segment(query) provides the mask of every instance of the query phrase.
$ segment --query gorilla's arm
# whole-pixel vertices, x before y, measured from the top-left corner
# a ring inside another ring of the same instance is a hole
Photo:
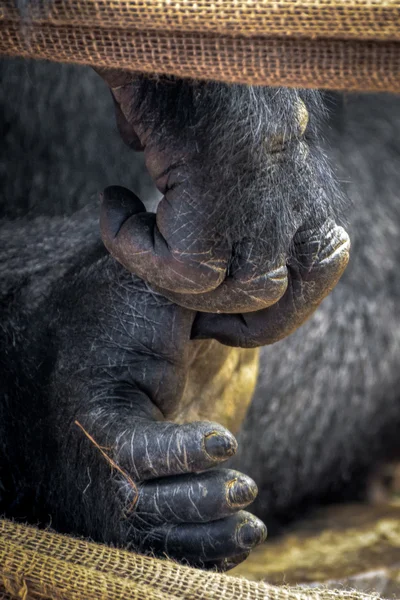
[[[195,564],[224,569],[243,560],[253,546],[265,538],[265,526],[243,509],[256,498],[257,489],[251,478],[219,466],[237,450],[235,438],[219,424],[205,421],[178,424],[171,421],[184,391],[190,356],[190,335],[195,313],[176,306],[152,290],[108,256],[98,236],[96,222],[87,209],[69,220],[44,219],[26,223],[5,223],[0,231],[2,275],[0,354],[2,372],[8,374],[0,395],[1,482],[0,513],[44,524],[51,523],[57,530],[75,533],[142,551],[163,554]]]
[[[271,517],[297,513],[301,502],[306,504],[343,495],[349,486],[358,490],[381,460],[399,455],[399,363],[400,357],[398,252],[400,171],[398,167],[400,130],[398,97],[379,96],[345,100],[347,120],[332,114],[331,162],[341,165],[341,178],[346,182],[353,205],[350,215],[353,257],[345,278],[306,325],[286,340],[263,350],[263,376],[240,445],[246,457],[234,466],[253,476],[261,490],[256,510],[270,522]],[[0,99],[3,118],[2,170],[0,176],[4,198],[10,208],[11,199],[17,198],[34,210],[62,212],[87,202],[87,198],[99,188],[115,183],[132,186],[133,158],[110,130],[108,96],[102,93],[99,79],[89,70],[72,66],[14,61],[8,70],[7,91]],[[49,420],[42,422],[41,397],[46,408],[49,402],[38,385],[48,378],[37,367],[45,368],[46,360],[38,355],[39,343],[47,351],[47,336],[27,344],[32,321],[28,307],[36,308],[42,287],[26,286],[32,258],[31,243],[41,248],[40,265],[55,256],[53,243],[46,246],[46,233],[33,232],[41,243],[30,239],[25,230],[22,247],[16,233],[19,224],[13,224],[4,240],[15,240],[12,266],[25,286],[17,297],[14,277],[1,307],[0,337],[7,335],[6,353],[1,355],[6,392],[0,404],[0,425],[3,457],[8,459],[0,465],[2,506],[7,505],[10,514],[26,515],[41,504],[36,492],[38,480],[42,496],[47,485],[59,490],[54,468],[46,467],[46,479],[39,469],[43,451],[49,458],[53,429]],[[90,492],[98,504],[104,492],[104,512],[91,527],[101,529],[101,519],[110,524],[106,538],[111,540],[113,495],[107,506],[111,480],[108,466],[93,449],[93,464],[100,468],[105,490],[96,494],[92,484],[82,496],[90,478],[80,462],[78,478],[67,486],[68,501],[63,518],[73,520],[82,499]],[[71,244],[66,251],[60,243],[55,262],[60,265],[63,252],[86,256],[82,243],[91,240],[89,230],[72,232],[83,219],[78,219],[68,233]],[[49,285],[69,269],[69,264],[47,270]],[[64,487],[54,501],[64,511]],[[20,393],[17,398],[6,390],[17,382]],[[96,519],[88,501],[84,516]],[[91,444],[82,433],[79,439],[87,451]],[[62,353],[73,355],[72,341]],[[63,452],[60,477],[66,472]],[[13,488],[22,493],[8,495]],[[67,462],[72,475],[74,464]],[[38,417],[32,418],[35,405]],[[46,111],[42,94],[46,94]]]

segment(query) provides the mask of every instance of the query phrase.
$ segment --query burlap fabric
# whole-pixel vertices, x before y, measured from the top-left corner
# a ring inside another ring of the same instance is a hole
[[[314,600],[371,600],[378,597],[361,593],[330,590],[280,587],[193,569],[165,560],[154,559],[80,540],[16,524],[3,520],[0,524],[0,600],[22,599],[93,600],[201,600]]]
[[[400,0],[59,0],[33,1],[23,24],[12,0],[0,0],[0,53],[99,66],[116,67],[137,71],[253,84],[295,86],[355,90],[400,91]]]

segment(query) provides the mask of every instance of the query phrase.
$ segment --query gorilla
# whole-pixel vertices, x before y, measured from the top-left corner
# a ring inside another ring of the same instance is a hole
[[[138,78],[125,82],[120,74],[101,73],[112,89],[120,133],[132,148],[144,148],[145,164],[164,197],[154,217],[128,189],[112,186],[104,190],[101,224],[105,250],[98,231],[96,190],[114,182],[131,187],[135,172],[143,189],[142,168],[109,129],[108,96],[95,77],[81,69],[15,61],[2,64],[3,146],[1,160],[1,298],[0,358],[4,377],[0,407],[0,513],[8,516],[145,552],[171,556],[201,567],[227,569],[241,561],[266,534],[264,523],[244,510],[260,492],[253,511],[267,522],[284,521],[315,502],[364,496],[371,476],[382,462],[397,456],[400,413],[397,397],[399,330],[395,309],[400,287],[396,278],[399,214],[396,160],[400,122],[395,96],[320,97],[318,93]],[[300,330],[279,342],[306,320],[340,277],[349,255],[347,235],[334,224],[341,198],[325,157],[327,153],[352,201],[349,215],[354,257],[338,286]],[[254,390],[256,346],[269,344],[261,352],[260,374],[252,405],[236,441],[231,432],[239,428]],[[46,100],[38,101],[40,74]],[[305,105],[310,124],[301,124]],[[330,118],[320,124],[326,104]]]

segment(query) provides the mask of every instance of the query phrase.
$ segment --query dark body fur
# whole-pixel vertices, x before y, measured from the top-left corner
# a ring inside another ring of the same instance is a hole
[[[261,491],[255,509],[265,520],[287,518],[305,506],[328,498],[360,495],[368,476],[382,461],[398,453],[400,411],[398,395],[400,328],[397,307],[400,291],[397,279],[400,177],[396,162],[399,156],[400,113],[396,98],[365,96],[334,106],[327,132],[328,146],[353,203],[349,217],[353,247],[352,261],[341,282],[309,322],[287,340],[264,349],[259,387],[240,439],[240,452],[234,466],[254,477]],[[117,330],[117,350],[121,349],[121,332],[113,321],[103,320],[101,329],[96,329],[104,307],[120,314],[121,295],[110,296],[107,290],[122,291],[129,281],[129,310],[151,305],[167,314],[172,305],[154,294],[107,258],[98,238],[96,219],[90,205],[83,213],[67,220],[62,217],[25,222],[4,222],[2,229],[2,283],[1,358],[5,380],[0,427],[4,461],[0,467],[2,487],[1,506],[6,515],[43,523],[51,520],[59,530],[79,532],[97,539],[141,548],[138,539],[148,534],[147,523],[122,524],[115,489],[110,487],[109,468],[81,441],[71,423],[76,418],[85,419],[88,396],[104,392],[105,372],[99,368],[97,350],[109,369],[121,364],[121,356],[109,350]],[[17,164],[6,149],[2,158],[3,214],[21,214],[20,203],[33,215],[71,212],[81,204],[87,179],[100,188],[107,183],[123,183],[134,162],[131,153],[112,161],[120,142],[107,131],[109,118],[104,126],[100,99],[93,178],[86,175],[86,165],[93,161],[93,124],[87,119],[87,139],[82,125],[72,136],[71,144],[57,137],[59,121],[64,123],[65,91],[56,106],[61,115],[49,130],[47,153],[50,159],[40,155],[34,170],[30,165],[40,146],[34,140]],[[170,352],[160,335],[155,345],[140,350],[141,367],[154,358],[164,360]],[[17,123],[4,122],[12,149],[14,132],[24,140],[24,110],[13,114]],[[106,431],[123,420],[120,404],[104,404]],[[16,180],[21,185],[24,161],[27,173],[35,174],[29,186],[14,189]],[[68,160],[77,147],[83,154],[80,170]],[[166,360],[174,366],[174,375],[186,366],[181,356]],[[45,175],[49,159],[60,172],[59,179]],[[92,470],[83,469],[79,459],[85,447]],[[208,559],[214,566],[227,552],[219,550]],[[152,385],[151,369],[142,377],[141,385]],[[240,544],[229,552],[232,557],[244,551]],[[83,364],[89,379],[76,376]],[[41,135],[46,133],[48,119],[43,116]],[[130,340],[141,341],[140,328]],[[178,314],[191,321],[184,308]],[[69,67],[66,71],[74,78],[75,70]],[[82,85],[78,75],[73,85]],[[126,160],[126,171],[119,171]]]
[[[0,215],[12,218],[28,214],[34,216],[70,215],[89,201],[97,198],[100,190],[108,185],[117,184],[132,188],[146,201],[156,194],[154,186],[145,170],[141,154],[134,155],[120,139],[113,117],[113,105],[111,97],[98,76],[90,69],[34,61],[1,59],[0,64],[0,134],[2,142],[0,146]]]
[[[400,371],[400,283],[398,275],[400,256],[400,106],[398,97],[387,95],[348,96],[333,106],[328,137],[329,153],[351,202],[348,218],[348,229],[352,243],[350,263],[338,285],[306,324],[285,340],[262,350],[262,369],[258,387],[239,441],[242,458],[235,464],[255,479],[261,489],[254,510],[265,519],[272,513],[284,520],[317,501],[363,498],[371,475],[387,458],[398,458],[400,449]]]

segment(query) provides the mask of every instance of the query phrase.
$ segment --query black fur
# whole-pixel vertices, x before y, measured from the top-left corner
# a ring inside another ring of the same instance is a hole
[[[2,141],[0,145],[0,216],[14,218],[28,214],[34,216],[41,215],[45,216],[70,215],[88,202],[97,198],[100,191],[108,185],[117,184],[126,186],[135,190],[151,210],[158,195],[144,167],[142,154],[133,154],[121,140],[114,121],[112,100],[100,78],[91,69],[80,67],[17,59],[1,59],[0,64],[0,134]]]
[[[195,82],[162,77],[152,79],[138,76],[133,85],[131,112],[131,122],[158,138],[156,143],[168,151],[183,154],[187,161],[193,160],[193,200],[197,202],[212,198],[206,224],[207,229],[221,231],[232,245],[244,239],[263,236],[271,263],[282,253],[287,253],[293,233],[304,220],[324,221],[329,216],[337,218],[341,211],[341,196],[319,147],[321,122],[327,114],[319,92],[244,86],[210,82]],[[311,116],[305,134],[301,134],[296,111],[301,100]],[[304,160],[299,144],[302,139],[308,146],[308,160]]]

